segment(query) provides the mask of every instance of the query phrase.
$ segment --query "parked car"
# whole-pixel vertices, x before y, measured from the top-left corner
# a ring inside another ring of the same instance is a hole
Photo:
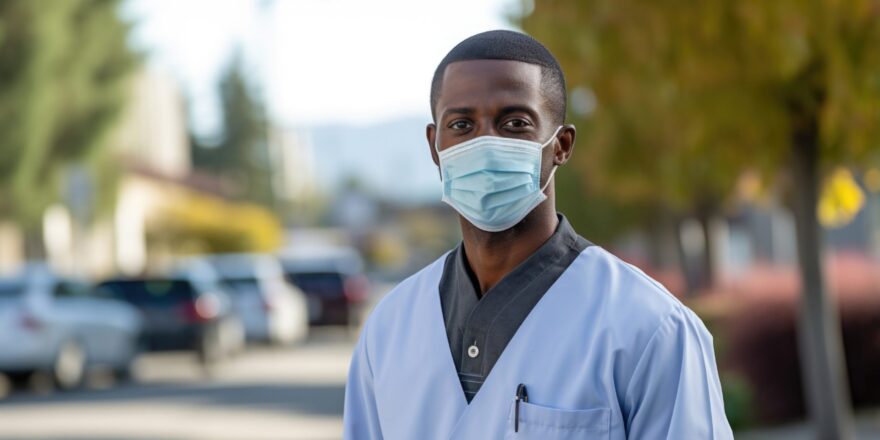
[[[126,278],[107,280],[100,284],[99,288],[104,294],[127,302],[138,308],[144,316],[143,342],[146,348],[152,351],[185,350],[195,351],[203,363],[213,363],[230,356],[241,348],[244,331],[240,320],[233,310],[228,293],[218,284],[207,279],[185,274],[176,274],[164,277]]]
[[[209,257],[208,261],[212,264],[218,276],[232,291],[232,303],[244,323],[245,331],[248,340],[281,344],[288,344],[304,340],[308,333],[308,312],[305,294],[286,279],[279,261],[273,256],[262,254],[223,254]]]
[[[341,247],[339,248],[325,248],[303,249],[279,256],[288,279],[304,291],[308,298],[309,320],[312,325],[357,325],[361,307],[366,299],[369,291],[369,283],[363,272],[363,260],[354,248]]]
[[[32,263],[25,266],[21,272],[12,277],[0,280],[0,370],[16,382],[25,380],[36,372],[48,372],[58,388],[67,389],[78,387],[90,371],[97,368],[109,368],[122,377],[128,377],[133,362],[140,351],[138,343],[143,321],[137,310],[125,303],[100,297],[92,286],[82,281],[60,275],[44,264]]]

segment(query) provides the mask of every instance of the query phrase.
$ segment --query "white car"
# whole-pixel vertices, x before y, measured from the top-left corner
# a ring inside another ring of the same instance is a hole
[[[244,323],[247,340],[267,342],[275,344],[287,344],[304,341],[308,334],[308,310],[305,294],[298,288],[287,281],[280,262],[272,256],[261,254],[219,254],[208,258],[220,279],[231,288],[234,306]]]
[[[137,310],[122,302],[98,297],[94,289],[86,283],[59,275],[43,264],[33,263],[24,266],[22,271],[13,277],[0,279],[0,371],[16,381],[27,379],[34,372],[48,372],[60,389],[74,388],[81,384],[88,371],[97,367],[108,368],[126,378],[139,351],[139,338],[143,319]]]

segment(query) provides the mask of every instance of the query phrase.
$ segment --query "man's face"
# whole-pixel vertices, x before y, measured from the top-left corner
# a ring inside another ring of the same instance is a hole
[[[471,139],[486,135],[522,139],[544,143],[552,136],[557,127],[547,109],[541,90],[541,66],[522,62],[505,60],[472,60],[453,62],[446,67],[435,111],[437,116],[436,125],[428,125],[427,135],[435,164],[440,164],[433,146],[442,150]],[[551,141],[542,154],[542,178],[546,178],[554,162],[557,141]]]

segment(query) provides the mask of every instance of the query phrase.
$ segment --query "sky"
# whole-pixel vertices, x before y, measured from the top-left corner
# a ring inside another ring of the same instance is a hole
[[[122,14],[135,21],[133,45],[146,52],[151,65],[170,73],[180,80],[191,103],[198,131],[208,132],[217,126],[215,87],[217,75],[237,46],[241,48],[254,73],[262,80],[271,113],[275,119],[285,125],[304,126],[335,124],[365,125],[403,117],[429,115],[428,99],[429,83],[437,63],[457,42],[479,31],[511,27],[504,15],[519,8],[520,0],[375,0],[128,0]]]
[[[127,0],[123,7],[123,16],[134,22],[132,46],[146,54],[149,67],[177,79],[188,102],[192,127],[197,136],[216,136],[220,117],[215,85],[221,71],[236,50],[241,50],[251,74],[260,82],[273,121],[280,126],[302,132],[313,148],[315,182],[324,192],[333,192],[352,177],[383,198],[420,202],[439,200],[440,189],[436,169],[429,156],[424,137],[424,125],[430,121],[429,90],[431,77],[438,62],[458,42],[475,33],[498,28],[513,29],[506,16],[517,11],[523,0],[164,0]]]

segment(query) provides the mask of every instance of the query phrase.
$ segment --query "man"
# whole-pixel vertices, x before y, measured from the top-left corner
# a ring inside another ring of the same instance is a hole
[[[436,69],[431,90],[432,124],[427,125],[427,138],[433,160],[439,166],[444,201],[459,212],[463,243],[398,286],[377,305],[364,327],[353,356],[345,398],[344,432],[347,439],[574,439],[731,439],[732,435],[724,413],[711,337],[699,319],[651,278],[577,235],[564,217],[555,211],[553,173],[572,156],[576,128],[564,124],[566,92],[562,71],[552,54],[532,37],[509,31],[492,31],[472,36],[453,48]]]

